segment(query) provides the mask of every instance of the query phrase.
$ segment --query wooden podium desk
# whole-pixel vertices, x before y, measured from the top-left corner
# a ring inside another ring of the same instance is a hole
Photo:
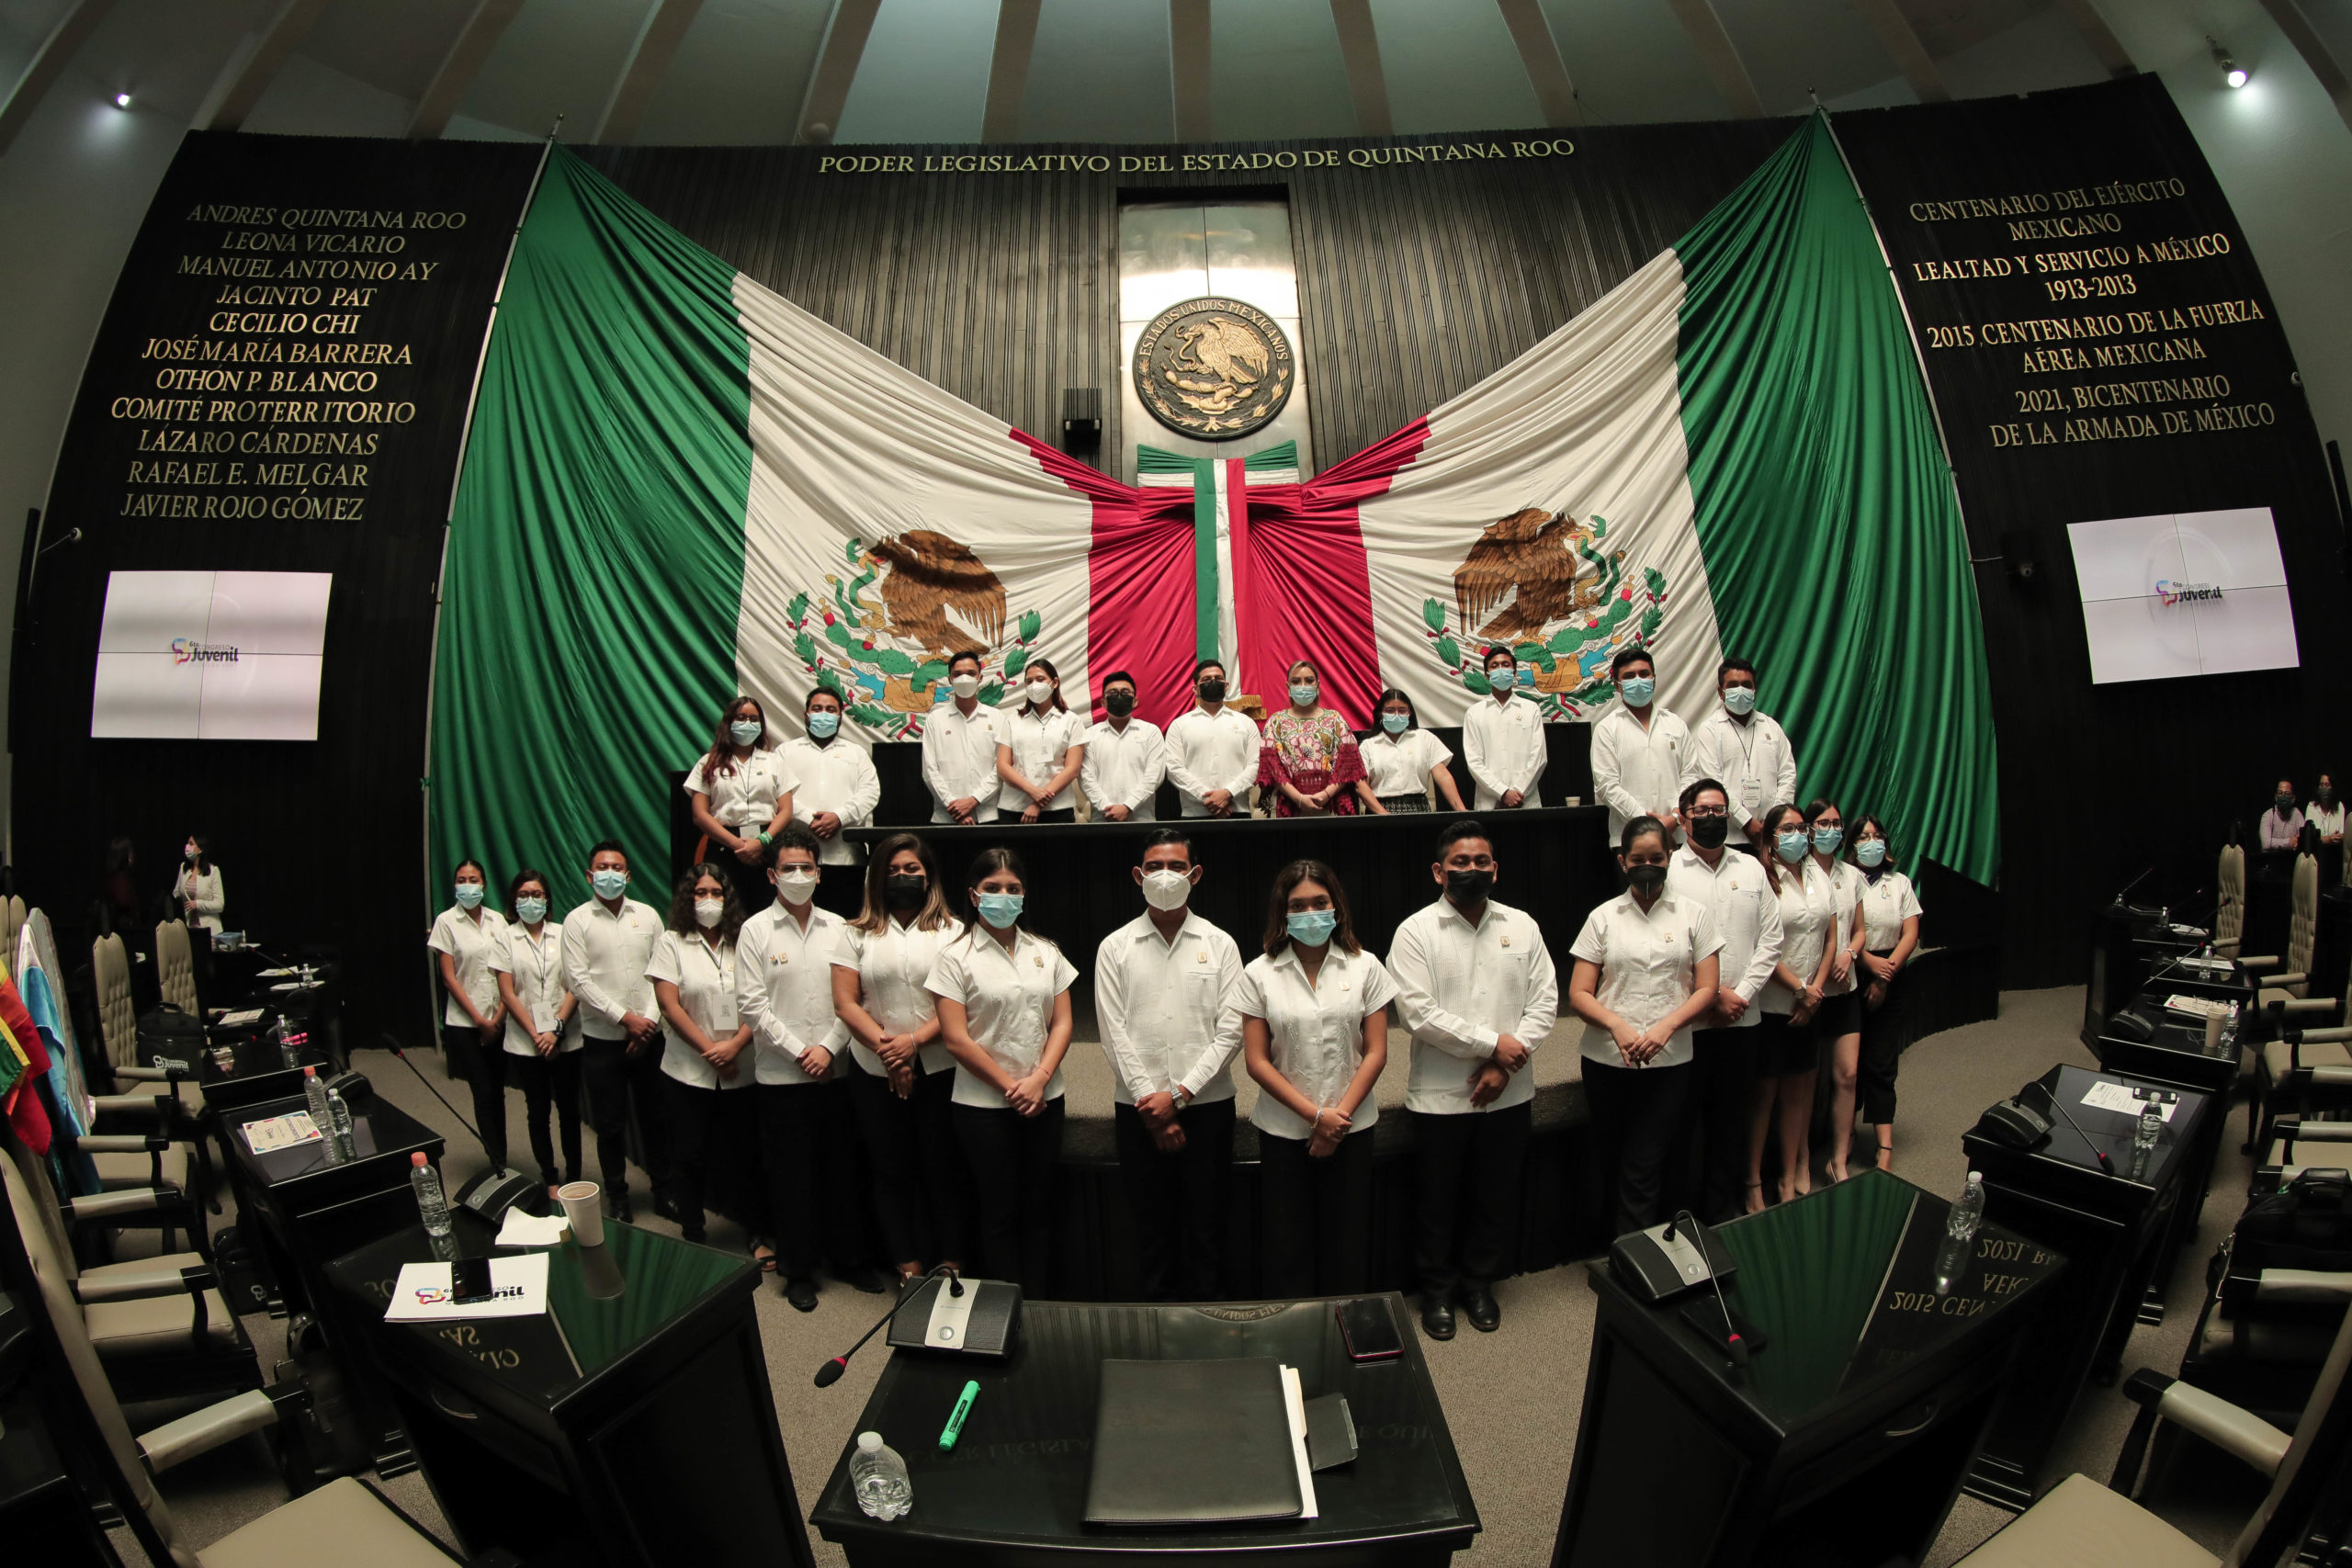
[[[908,1462],[914,1508],[888,1524],[864,1515],[851,1491],[845,1446],[811,1517],[822,1537],[842,1545],[853,1568],[1132,1568],[1216,1555],[1279,1562],[1283,1568],[1356,1568],[1356,1564],[1437,1568],[1470,1544],[1480,1525],[1403,1298],[1385,1295],[1406,1350],[1396,1360],[1359,1364],[1349,1360],[1329,1298],[1283,1303],[1154,1305],[1024,1302],[1014,1353],[1002,1362],[894,1351],[854,1429],[877,1431]],[[1267,1356],[1299,1369],[1305,1398],[1345,1394],[1361,1446],[1355,1461],[1314,1474],[1319,1517],[1229,1529],[1111,1529],[1084,1523],[1102,1362],[1107,1359],[1221,1359]],[[955,1450],[942,1455],[936,1440],[967,1379],[981,1386]]]
[[[1731,1309],[1764,1336],[1743,1371],[1681,1320],[1679,1303],[1652,1308],[1624,1290],[1601,1261],[1589,1267],[1600,1301],[1574,1464],[1553,1561],[1556,1568],[1871,1568],[1925,1560],[2007,1387],[2018,1342],[2038,1325],[2042,1292],[2064,1260],[1990,1223],[1965,1247],[1948,1244],[1949,1201],[1873,1169],[1844,1183],[1717,1229],[1737,1269],[1724,1291]]]
[[[435,1259],[429,1237],[417,1224],[335,1260],[327,1270],[391,1396],[435,1499],[469,1554],[504,1547],[534,1568],[810,1565],[812,1561],[779,1430],[753,1309],[761,1272],[750,1259],[607,1220],[605,1246],[584,1250],[568,1240],[549,1252],[548,1311],[541,1315],[430,1325],[385,1323],[382,1316],[401,1264]],[[497,1255],[490,1224],[463,1211],[455,1215],[458,1247],[469,1256]]]

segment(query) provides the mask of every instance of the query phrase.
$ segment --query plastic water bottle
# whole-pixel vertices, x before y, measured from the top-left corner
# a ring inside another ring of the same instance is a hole
[[[869,1431],[857,1435],[857,1450],[851,1458],[851,1477],[859,1506],[866,1515],[887,1522],[911,1511],[912,1491],[906,1466],[899,1454],[884,1444],[880,1434]]]
[[[2143,1100],[2134,1132],[2135,1157],[2143,1164],[2155,1147],[2165,1123],[2158,1103],[2153,1099]]]
[[[447,1240],[453,1234],[452,1222],[440,1179],[423,1150],[412,1153],[411,1180],[418,1201],[422,1222],[429,1236],[437,1241]]]
[[[1953,1240],[1964,1243],[1973,1239],[1982,1222],[1985,1206],[1985,1199],[1981,1174],[1973,1170],[1968,1173],[1964,1192],[1952,1208],[1948,1220],[1948,1234]]]
[[[334,1121],[327,1087],[318,1077],[315,1066],[305,1066],[303,1070],[305,1100],[312,1125],[324,1141],[330,1159],[340,1160],[340,1151],[335,1140]]]
[[[280,1050],[283,1066],[291,1069],[300,1066],[300,1035],[288,1030],[285,1021],[281,1018],[274,1026]]]
[[[331,1089],[327,1091],[332,1122],[332,1136],[343,1159],[349,1160],[356,1157],[355,1128],[353,1115],[339,1091]]]

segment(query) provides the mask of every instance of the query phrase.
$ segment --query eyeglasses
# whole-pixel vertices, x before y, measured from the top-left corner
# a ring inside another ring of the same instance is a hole
[[[1692,806],[1685,815],[1692,818],[1723,818],[1728,817],[1727,808],[1721,807]]]

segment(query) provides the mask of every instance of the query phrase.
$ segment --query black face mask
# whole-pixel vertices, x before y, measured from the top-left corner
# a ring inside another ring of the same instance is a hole
[[[1690,820],[1689,832],[1691,842],[1702,848],[1712,850],[1721,847],[1726,840],[1729,824],[1726,817],[1694,817]]]
[[[2332,785],[2322,785],[2317,788],[2316,796],[2319,803],[2324,806],[2332,805],[2335,797],[2335,791]]]
[[[1198,695],[1203,702],[1213,703],[1222,702],[1226,694],[1226,682],[1219,680],[1207,680],[1200,682],[1197,688]]]
[[[1134,693],[1124,691],[1114,691],[1105,694],[1103,702],[1106,712],[1115,717],[1125,717],[1132,712],[1136,702]]]
[[[1642,864],[1629,868],[1628,874],[1629,883],[1634,889],[1646,897],[1654,897],[1663,888],[1668,874],[1666,866],[1655,864]]]
[[[2293,800],[2290,795],[2278,795],[2274,797],[2274,805],[2278,813],[2283,817],[2293,808]]]
[[[1446,890],[1451,898],[1458,905],[1476,905],[1484,903],[1489,897],[1494,881],[1494,874],[1489,870],[1453,869],[1446,872]]]
[[[926,900],[928,886],[927,877],[921,875],[891,874],[886,878],[884,892],[885,902],[891,910],[902,912],[920,908]]]

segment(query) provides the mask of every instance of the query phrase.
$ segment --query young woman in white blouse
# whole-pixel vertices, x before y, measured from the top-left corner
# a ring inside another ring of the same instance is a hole
[[[1886,1006],[1896,981],[1917,946],[1921,907],[1910,879],[1897,867],[1886,822],[1874,815],[1865,815],[1856,825],[1849,855],[1861,879],[1861,1015],[1859,1059],[1859,1119],[1875,1129],[1876,1162],[1880,1169],[1892,1169],[1893,1125],[1896,1104],[1895,1084],[1901,1049],[1896,1017]]]
[[[511,881],[507,899],[507,944],[492,961],[504,1013],[504,1047],[509,1073],[519,1080],[526,1099],[527,1132],[535,1159],[551,1198],[558,1186],[579,1179],[582,1156],[579,1089],[582,1036],[571,1025],[577,1001],[564,982],[560,922],[548,920],[548,880],[535,869],[525,869]],[[551,1111],[560,1123],[563,1159],[559,1170],[550,1124]]]
[[[1031,659],[1025,668],[1023,704],[1003,724],[996,753],[996,769],[1003,783],[998,803],[998,818],[1027,823],[1066,823],[1075,821],[1076,784],[1083,763],[1085,722],[1068,710],[1061,693],[1057,670],[1043,657]]]
[[[866,865],[862,909],[836,937],[831,980],[835,1010],[851,1035],[851,1094],[873,1172],[875,1208],[885,1247],[903,1281],[941,1264],[958,1266],[967,1255],[968,1181],[950,1116],[956,1064],[942,1036],[937,1000],[924,987],[943,947],[962,938],[966,927],[951,913],[933,853],[917,835],[900,833],[877,842]]]
[[[1862,1010],[1858,978],[1864,933],[1860,916],[1863,882],[1858,868],[1839,854],[1845,840],[1843,815],[1833,802],[1816,797],[1804,809],[1811,865],[1829,880],[1834,921],[1829,938],[1829,966],[1815,1027],[1818,1039],[1827,1045],[1832,1075],[1831,1138],[1825,1158],[1826,1172],[1833,1183],[1847,1179],[1854,1113]]]
[[[1367,776],[1355,784],[1365,809],[1373,814],[1419,813],[1429,810],[1429,790],[1432,785],[1448,810],[1459,813],[1465,809],[1450,771],[1451,752],[1432,733],[1419,728],[1415,705],[1403,691],[1393,687],[1382,692],[1377,703],[1378,728],[1359,743],[1359,753]]]
[[[797,776],[767,730],[762,704],[749,695],[738,695],[722,711],[711,746],[690,771],[683,786],[690,798],[693,821],[707,841],[708,862],[723,866],[745,917],[767,907],[775,896],[760,854],[778,828],[793,818]]]
[[[225,904],[220,871],[209,859],[208,838],[191,833],[184,844],[183,862],[175,876],[172,891],[183,918],[217,934],[223,929],[222,915]]]
[[[1644,815],[1629,819],[1621,835],[1619,861],[1628,878],[1628,891],[1592,909],[1571,949],[1575,963],[1568,993],[1572,1009],[1587,1024],[1579,1050],[1604,1190],[1614,1184],[1613,1234],[1622,1235],[1656,1224],[1668,1157],[1684,1117],[1692,1078],[1692,1025],[1713,1006],[1719,987],[1721,939],[1706,905],[1665,891],[1670,851],[1667,828],[1658,818]]]
[[[1783,801],[1761,813],[1764,835],[1758,845],[1779,908],[1783,941],[1779,962],[1758,1001],[1765,1035],[1758,1057],[1758,1077],[1752,1091],[1749,1162],[1744,1207],[1752,1213],[1764,1208],[1762,1154],[1777,1122],[1781,1161],[1774,1190],[1781,1202],[1810,1192],[1809,1134],[1818,1066],[1817,1020],[1833,961],[1834,893],[1831,880],[1813,863],[1810,839],[1801,809]]]
[[[747,1150],[756,1143],[754,1097],[744,1092],[755,1080],[748,1053],[753,1031],[739,1021],[735,980],[735,939],[744,918],[725,869],[712,862],[690,866],[674,891],[666,929],[655,942],[646,969],[662,1019],[665,1042],[662,1062],[670,1138],[671,1190],[684,1239],[699,1243],[706,1239],[704,1205],[710,1169],[737,1164],[720,1152]],[[763,1242],[765,1205],[754,1181],[724,1195],[754,1238],[753,1253],[763,1260],[774,1253]]]
[[[1055,1192],[1064,1120],[1062,1063],[1069,1043],[1073,1021],[1068,991],[1078,972],[1056,944],[1024,927],[1026,869],[1012,851],[997,847],[981,852],[966,875],[966,897],[978,917],[958,939],[943,945],[924,987],[936,998],[941,1037],[956,1063],[951,1118],[976,1188],[978,1264],[991,1277],[1006,1279],[1036,1294],[1048,1285]]]
[[[1244,1065],[1261,1091],[1250,1118],[1259,1134],[1261,1223],[1261,1294],[1284,1297],[1355,1293],[1368,1288],[1375,1087],[1386,1061],[1385,1010],[1397,987],[1385,967],[1357,939],[1340,880],[1324,863],[1300,859],[1284,867],[1272,884],[1261,953],[1246,967],[1236,1000],[1243,1018]]]
[[[428,942],[446,996],[443,1026],[445,1062],[449,1073],[471,1086],[473,1114],[493,1169],[504,1168],[507,1149],[503,1057],[501,1043],[504,1019],[493,962],[506,947],[505,920],[494,908],[484,907],[488,882],[481,863],[469,857],[460,862],[453,874],[454,902],[436,917]]]

